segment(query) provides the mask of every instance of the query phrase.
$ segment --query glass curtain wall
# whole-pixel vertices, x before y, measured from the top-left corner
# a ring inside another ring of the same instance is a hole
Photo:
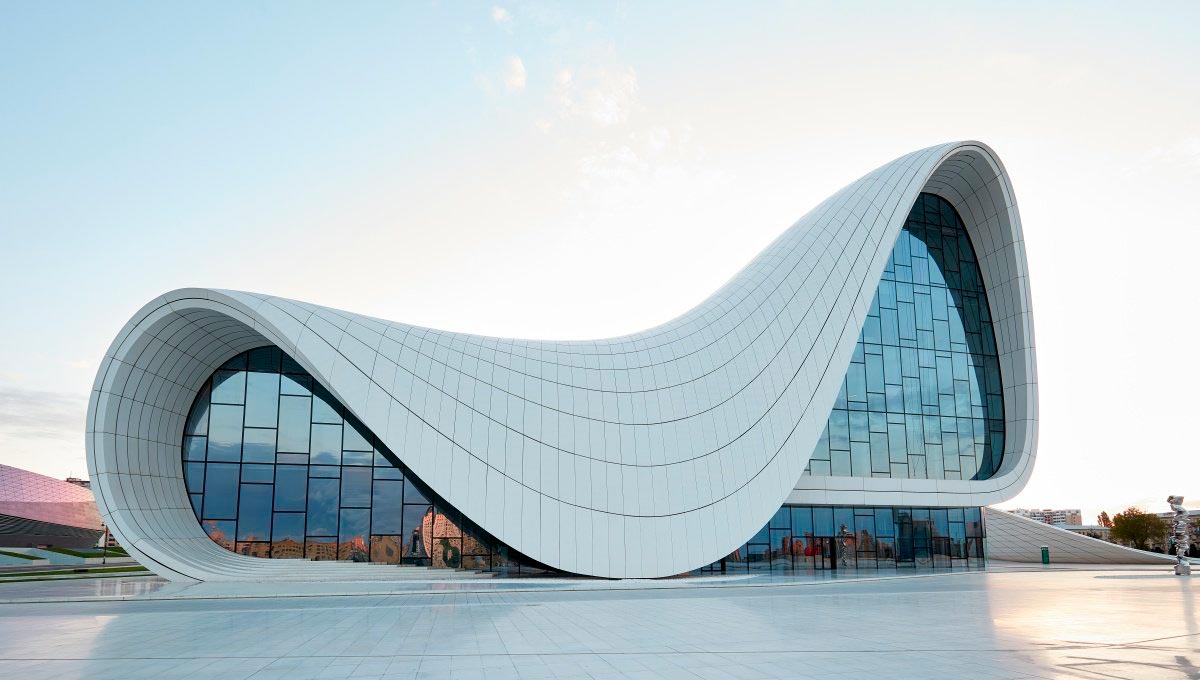
[[[700,569],[701,573],[771,570],[775,571],[898,568],[961,568],[983,566],[985,533],[980,508],[940,508],[817,506],[783,505],[767,524],[745,544],[723,559]]]
[[[240,354],[219,368],[204,385],[190,411],[182,441],[185,481],[196,516],[211,539],[231,551],[261,557],[364,561],[490,571],[543,571],[547,569],[509,550],[444,502],[417,478],[293,359],[276,347],[265,347]]]
[[[921,194],[911,211],[877,289],[836,402],[805,474],[820,476],[840,476],[978,480],[990,478],[999,468],[1004,448],[1004,411],[999,364],[990,310],[976,255],[960,216],[946,200],[931,194]]]

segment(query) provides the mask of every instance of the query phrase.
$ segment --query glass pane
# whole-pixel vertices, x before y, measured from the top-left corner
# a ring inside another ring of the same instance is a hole
[[[270,346],[248,351],[248,367],[250,371],[261,371],[265,372],[278,373],[280,369],[280,359],[281,351],[276,347]]]
[[[378,480],[385,479],[401,481],[403,480],[403,474],[400,469],[389,467],[378,467],[373,470],[375,479]]]
[[[316,561],[333,560],[337,559],[337,546],[335,537],[330,537],[326,538],[309,536],[306,541],[305,548],[305,558]]]
[[[337,536],[337,530],[340,480],[335,479],[316,478],[309,479],[308,498],[307,531],[309,536]]]
[[[355,423],[347,420],[343,432],[344,436],[343,449],[347,451],[355,451],[372,452],[373,448],[368,440],[367,431],[361,424]]]
[[[814,507],[813,511],[814,531],[817,536],[826,536],[831,537],[836,535],[833,516],[833,509],[829,507]]]
[[[281,394],[288,395],[311,396],[311,378],[306,375],[294,375],[284,374],[281,378]]]
[[[208,461],[236,462],[241,460],[241,444],[243,407],[218,404],[214,404],[211,408],[207,455]]]
[[[311,422],[310,415],[312,398],[291,396],[281,396],[279,406],[278,452],[308,453]]]
[[[204,475],[205,464],[201,463],[190,462],[185,465],[184,470],[187,490],[191,493],[199,493],[203,491]]]
[[[245,426],[250,427],[276,427],[278,418],[279,392],[279,375],[275,373],[259,373],[251,372],[247,376]]]
[[[270,539],[271,533],[270,529],[272,501],[272,486],[265,484],[241,484],[237,531],[237,540],[242,541],[266,541]]]
[[[425,527],[426,523],[432,525],[432,507],[428,505],[413,505],[405,504],[403,508],[403,524],[404,534],[407,538],[405,557],[428,559],[429,554],[428,547],[428,542],[432,539]]]
[[[235,542],[234,538],[235,530],[235,522],[231,521],[207,520],[202,523],[203,529],[212,540],[219,545],[228,550],[233,551],[235,547]]]
[[[334,405],[336,402],[332,396],[325,390],[318,385],[314,386],[313,403],[313,423],[340,424],[344,421]]]
[[[770,529],[791,529],[791,515],[790,510],[787,506],[783,506],[777,511],[770,521]]]
[[[266,463],[275,463],[276,430],[270,429],[246,428],[243,434],[243,462]]]
[[[184,459],[190,461],[202,461],[206,458],[207,441],[207,437],[184,437]]]
[[[185,429],[185,434],[196,435],[207,435],[209,404],[209,383],[206,382],[195,402],[189,415]]]
[[[272,540],[277,543],[284,541],[291,541],[302,545],[305,533],[304,526],[305,515],[301,513],[282,513],[276,512],[274,516],[272,530]]]
[[[403,485],[401,481],[383,480],[376,479],[372,491],[371,514],[372,533],[379,534],[402,534],[402,503]]]
[[[226,371],[222,370],[215,373],[212,380],[211,400],[213,404],[243,404],[245,396],[246,374],[241,371]]]
[[[370,560],[376,563],[399,564],[403,553],[401,547],[403,537],[391,535],[372,535],[370,542]],[[374,520],[371,525],[374,526]]]
[[[428,497],[414,482],[411,478],[405,478],[404,484],[405,486],[405,503],[410,504],[417,503],[427,505],[431,502]]]
[[[340,520],[338,558],[357,562],[365,562],[369,560],[369,549],[368,545],[369,529],[369,509],[342,509]]]
[[[371,483],[372,477],[370,469],[362,468],[344,468],[342,472],[341,503],[342,507],[370,507],[371,501]]]
[[[241,474],[241,482],[268,483],[274,482],[274,465],[242,465]]]
[[[796,536],[808,536],[813,534],[812,509],[806,506],[796,506],[792,508],[792,533]]]
[[[304,511],[306,506],[308,478],[307,468],[302,466],[281,465],[276,467],[275,483],[276,487],[275,502],[275,509],[289,511]]]
[[[290,356],[284,353],[281,359],[281,370],[285,373],[290,373],[303,374],[307,379],[307,371],[297,362]]]
[[[339,465],[341,461],[342,429],[341,425],[315,424],[312,427],[312,436],[310,460],[314,464],[322,464]]]
[[[240,467],[236,464],[222,463],[209,463],[206,469],[204,487],[204,509],[205,519],[235,519],[237,515],[237,497]],[[230,533],[230,539],[234,538]]]
[[[270,548],[271,544],[267,542],[238,542],[235,551],[242,555],[254,557],[265,558],[270,557]]]
[[[891,508],[875,508],[876,525],[877,531],[880,535],[895,536],[893,513]]]

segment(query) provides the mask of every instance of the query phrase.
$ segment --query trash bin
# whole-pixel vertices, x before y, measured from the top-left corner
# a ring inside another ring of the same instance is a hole
[[[1050,564],[1050,555],[1048,546],[1041,546],[1040,550],[1041,554],[1041,560],[1042,564],[1046,565]]]

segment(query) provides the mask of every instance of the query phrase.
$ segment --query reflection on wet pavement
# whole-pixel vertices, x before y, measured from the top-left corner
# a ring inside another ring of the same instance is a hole
[[[830,677],[943,678],[1200,678],[1200,633],[1193,582],[1150,571],[992,571],[830,581],[778,578],[630,582],[584,581],[532,584],[517,580],[462,592],[429,589],[408,594],[347,593],[335,596],[279,597],[264,591],[253,599],[216,595],[216,599],[147,599],[179,588],[154,578],[118,579],[90,586],[130,600],[0,604],[0,677],[41,678],[174,677],[267,678],[356,677],[825,678]],[[17,585],[30,587],[18,597],[86,596],[84,583],[3,585],[0,599],[15,599]]]

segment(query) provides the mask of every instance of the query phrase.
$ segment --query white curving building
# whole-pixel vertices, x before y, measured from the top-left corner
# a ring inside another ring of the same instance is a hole
[[[1037,377],[1028,275],[1020,218],[1009,178],[993,151],[980,142],[956,142],[909,153],[855,181],[810,211],[722,288],[684,315],[642,333],[581,343],[484,337],[417,327],[266,295],[211,289],[181,289],[157,297],[136,313],[114,340],[98,371],[86,419],[89,469],[100,512],[123,546],[153,570],[174,580],[229,580],[386,574],[383,568],[261,558],[304,557],[483,569],[547,569],[609,577],[658,577],[699,570],[966,563],[983,557],[982,507],[1015,496],[1033,469],[1037,437]]]

